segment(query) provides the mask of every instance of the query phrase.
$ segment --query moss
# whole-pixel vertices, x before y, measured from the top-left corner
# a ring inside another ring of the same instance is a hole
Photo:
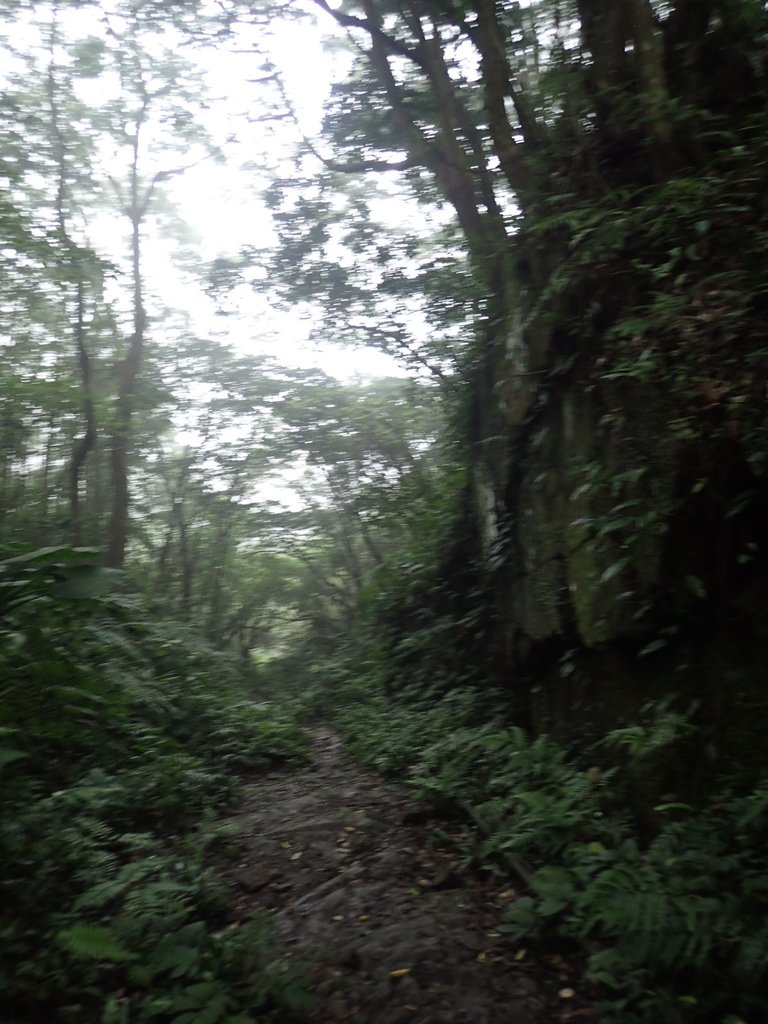
[[[636,388],[608,386],[587,391],[569,390],[553,397],[526,441],[524,462],[511,501],[515,510],[510,604],[503,613],[511,617],[517,630],[535,642],[556,636],[573,627],[580,642],[591,648],[643,630],[642,610],[661,577],[664,542],[675,484],[672,446],[667,439],[661,405],[654,415],[645,410],[642,437],[635,430],[627,431],[628,411],[643,401]],[[653,462],[653,472],[645,471]]]

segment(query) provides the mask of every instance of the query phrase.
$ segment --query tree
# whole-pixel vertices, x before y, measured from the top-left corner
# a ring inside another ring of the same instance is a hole
[[[543,0],[525,5],[494,0],[394,4],[370,0],[333,5],[317,0],[315,6],[349,45],[349,73],[334,88],[322,138],[303,152],[301,167],[323,184],[341,176],[395,176],[434,217],[452,209],[463,247],[463,344],[454,345],[459,371],[451,415],[466,453],[468,496],[452,529],[462,531],[467,559],[478,557],[485,593],[493,603],[491,644],[501,680],[516,679],[520,716],[532,715],[525,674],[549,672],[557,693],[562,652],[580,652],[568,664],[593,665],[591,651],[626,644],[632,652],[668,649],[676,664],[689,664],[677,638],[710,624],[711,643],[726,643],[741,591],[764,564],[767,454],[764,381],[768,368],[763,301],[765,217],[758,178],[766,164],[765,95],[768,73],[760,42],[768,27],[765,5],[755,0],[657,3],[650,0]],[[330,293],[331,322],[368,301],[359,279],[368,274],[374,292],[398,282],[400,306],[421,293],[430,268],[410,276],[384,236],[347,216],[360,189],[354,184],[337,203],[319,188],[304,201],[284,198],[275,205],[286,248],[275,273],[298,296],[304,267],[308,282],[339,283]],[[432,579],[453,592],[454,544],[447,542]],[[643,700],[643,666],[629,659],[624,687]]]
[[[57,6],[37,10],[37,23],[26,25],[26,33],[39,32],[42,56],[10,52],[2,131],[6,144],[2,171],[9,185],[3,212],[6,258],[3,332],[9,346],[6,382],[16,381],[7,397],[16,407],[6,415],[7,436],[16,433],[11,464],[5,463],[5,480],[39,479],[39,502],[23,484],[16,498],[6,499],[17,514],[10,531],[20,527],[20,502],[36,504],[38,530],[58,520],[61,536],[79,543],[82,537],[80,483],[82,469],[96,439],[95,399],[87,337],[101,302],[100,286],[103,266],[74,221],[83,183],[90,165],[93,137],[86,131],[70,139],[66,125],[81,118],[82,109],[73,92],[73,73],[63,65]],[[82,388],[83,434],[76,440],[77,404],[67,390],[71,359],[78,365]],[[69,510],[63,508],[54,482],[63,462],[69,460]],[[24,466],[38,464],[37,446],[44,448],[40,473]],[[29,444],[18,446],[25,435]]]
[[[163,309],[144,280],[143,246],[155,241],[164,185],[187,167],[217,154],[194,117],[206,100],[199,72],[175,51],[181,38],[172,9],[166,18],[149,5],[109,4],[87,15],[63,2],[18,9],[19,28],[9,28],[7,94],[3,109],[4,165],[11,186],[2,212],[8,240],[3,330],[13,345],[6,381],[14,379],[14,410],[7,413],[5,477],[11,492],[5,500],[15,513],[7,526],[21,538],[31,529],[44,529],[49,538],[106,545],[109,565],[123,565],[129,524],[130,472],[149,425],[163,430],[168,424],[148,415],[164,401],[162,386],[141,374],[145,364],[154,369],[158,361],[149,347],[152,323]],[[21,502],[32,508],[29,485],[32,480],[39,491],[36,520],[23,516]],[[124,247],[116,237],[114,222],[105,240],[108,218],[123,218],[128,229]]]
[[[160,47],[148,45],[148,36],[158,37],[157,13],[142,7],[129,6],[106,19],[107,40],[103,49],[119,75],[120,98],[106,110],[105,125],[113,137],[116,155],[125,158],[127,166],[123,182],[110,174],[110,182],[121,214],[128,220],[130,232],[130,277],[132,289],[129,336],[118,348],[116,399],[110,441],[112,504],[106,559],[108,565],[119,568],[124,562],[128,528],[129,491],[128,474],[136,390],[147,341],[148,322],[142,261],[142,238],[160,185],[212,153],[205,134],[193,119],[194,105],[202,102],[200,77],[172,49],[173,39],[162,39]],[[150,139],[154,153],[162,152],[165,165],[159,169],[145,167]]]
[[[77,241],[73,235],[71,221],[78,198],[73,193],[92,160],[93,138],[87,133],[77,138],[69,138],[68,124],[80,119],[83,111],[75,96],[71,71],[66,72],[66,80],[62,81],[63,71],[61,59],[57,7],[51,9],[49,33],[49,55],[45,86],[48,110],[50,143],[55,185],[55,239],[59,249],[56,264],[62,277],[62,287],[73,295],[64,297],[64,305],[72,310],[69,314],[82,395],[83,433],[73,444],[69,465],[69,514],[72,544],[79,545],[83,542],[81,479],[86,462],[97,443],[97,424],[93,366],[88,342],[89,326],[94,316],[88,302],[91,292],[94,306],[101,298],[103,268],[95,252]]]

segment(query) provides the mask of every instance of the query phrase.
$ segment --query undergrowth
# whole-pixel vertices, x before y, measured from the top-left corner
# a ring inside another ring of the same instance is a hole
[[[739,794],[723,788],[704,807],[694,808],[670,795],[655,810],[657,825],[653,838],[641,843],[635,821],[626,809],[637,770],[651,771],[654,755],[694,727],[667,705],[649,710],[647,727],[636,727],[630,745],[621,729],[592,751],[596,764],[576,763],[547,735],[532,739],[521,729],[508,726],[484,693],[457,690],[438,702],[394,706],[375,700],[343,712],[338,720],[351,749],[362,761],[390,774],[404,776],[431,803],[461,809],[473,826],[466,850],[467,861],[503,875],[512,874],[518,894],[500,928],[516,946],[557,942],[585,950],[589,964],[586,980],[604,1001],[604,1020],[621,1024],[676,1024],[688,1021],[734,1024],[767,1019],[768,997],[768,781]],[[606,748],[622,748],[620,764],[606,769]]]
[[[219,838],[213,815],[237,802],[238,774],[306,755],[304,735],[283,713],[249,698],[238,662],[185,635],[177,624],[153,621],[139,599],[102,594],[109,580],[91,552],[56,548],[0,561],[0,811],[4,823],[0,837],[0,998],[7,1013],[26,1020],[101,1021],[105,1024],[242,1024],[289,1019],[306,1001],[298,979],[270,954],[269,926],[258,917],[232,921],[223,887],[205,867],[204,850]]]

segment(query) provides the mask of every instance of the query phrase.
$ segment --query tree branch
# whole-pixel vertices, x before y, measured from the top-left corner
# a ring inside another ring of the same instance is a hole
[[[404,171],[420,164],[412,155],[398,161],[392,161],[377,159],[362,159],[355,161],[338,161],[323,156],[311,140],[302,132],[303,141],[307,149],[329,170],[344,174],[353,174],[369,172]]]
[[[367,18],[361,18],[347,14],[331,7],[326,0],[311,0],[314,4],[328,14],[342,27],[361,29],[387,46],[388,50],[411,61],[418,66],[421,70],[426,71],[425,61],[418,49],[413,49],[383,31],[380,25],[369,13]]]

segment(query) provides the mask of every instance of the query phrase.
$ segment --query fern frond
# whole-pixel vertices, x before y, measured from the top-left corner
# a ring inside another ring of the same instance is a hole
[[[56,937],[58,942],[65,948],[77,956],[105,962],[125,962],[135,959],[135,955],[125,948],[111,929],[101,926],[86,924],[77,924],[58,933]]]

